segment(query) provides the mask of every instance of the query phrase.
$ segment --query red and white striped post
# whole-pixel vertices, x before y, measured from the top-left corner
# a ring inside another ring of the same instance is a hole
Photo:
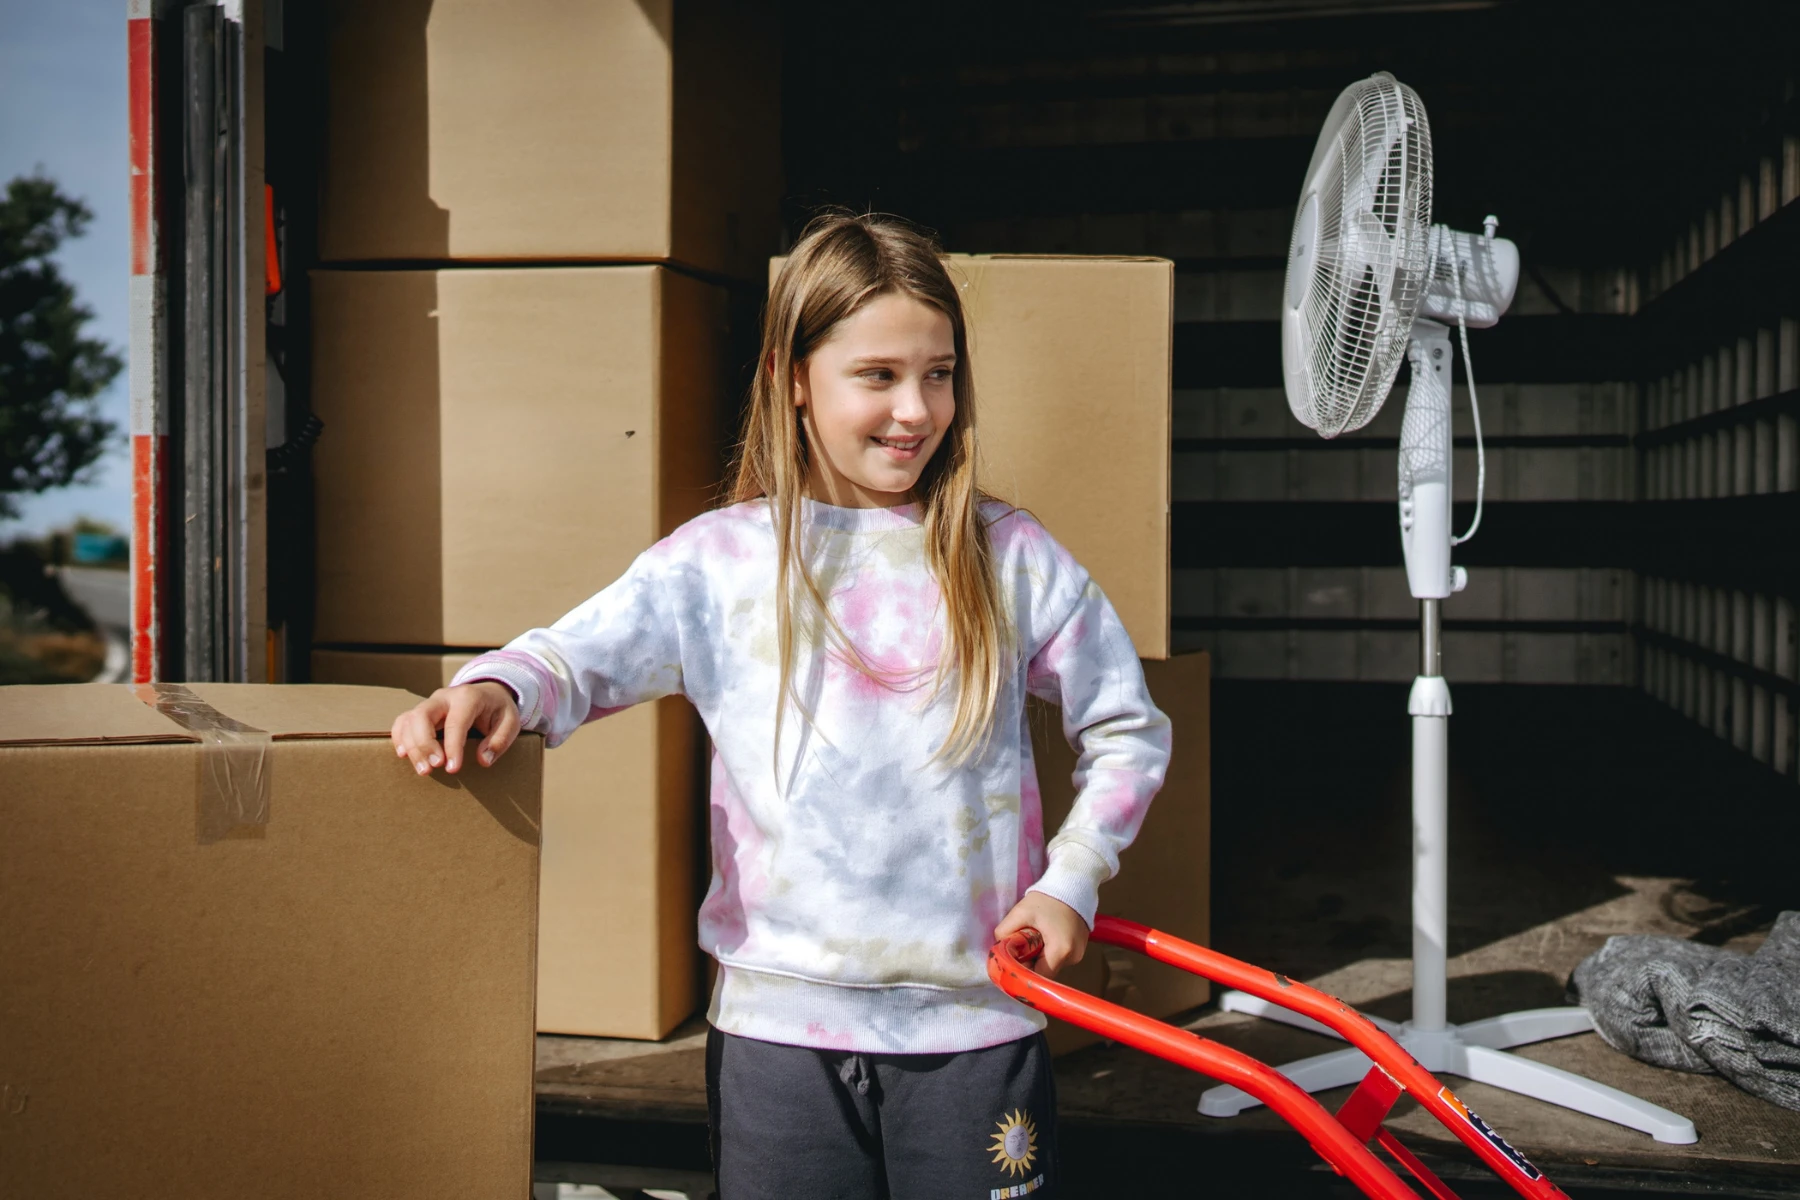
[[[128,0],[131,268],[129,299],[129,375],[133,513],[131,547],[132,669],[134,681],[148,682],[161,676],[162,628],[165,615],[160,578],[167,541],[166,507],[170,395],[167,374],[168,307],[164,279],[168,266],[161,241],[156,161],[162,134],[158,121],[155,0]]]

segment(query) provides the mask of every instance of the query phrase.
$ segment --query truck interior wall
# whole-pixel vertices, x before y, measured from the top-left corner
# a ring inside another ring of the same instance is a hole
[[[952,252],[1162,254],[1177,260],[1173,547],[1175,644],[1213,652],[1222,713],[1236,681],[1289,681],[1257,730],[1268,757],[1307,734],[1279,717],[1310,688],[1405,682],[1416,672],[1417,606],[1405,588],[1394,514],[1394,454],[1406,377],[1370,428],[1324,443],[1288,415],[1281,386],[1278,307],[1294,199],[1325,111],[1347,81],[1385,68],[1421,92],[1434,126],[1435,220],[1474,230],[1490,212],[1521,249],[1525,274],[1507,318],[1470,336],[1487,444],[1487,503],[1481,534],[1458,552],[1472,583],[1446,603],[1445,670],[1454,685],[1565,685],[1642,717],[1634,692],[1657,698],[1762,766],[1795,777],[1794,551],[1795,288],[1771,264],[1793,259],[1796,121],[1791,5],[1581,4],[1361,5],[1355,15],[1313,18],[1299,5],[1254,22],[1230,5],[1053,5],[1030,19],[923,3],[854,15],[818,2],[789,4],[784,113],[790,237],[820,203],[895,211],[937,230]],[[1457,527],[1473,513],[1476,456],[1458,364]],[[1605,726],[1653,760],[1673,753],[1650,720]]]

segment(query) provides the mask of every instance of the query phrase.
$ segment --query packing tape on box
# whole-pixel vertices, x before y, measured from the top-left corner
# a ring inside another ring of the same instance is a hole
[[[197,768],[196,833],[199,844],[208,844],[229,838],[260,837],[269,820],[271,734],[225,715],[181,684],[154,683],[133,685],[137,698],[185,729],[199,736],[200,751]]]

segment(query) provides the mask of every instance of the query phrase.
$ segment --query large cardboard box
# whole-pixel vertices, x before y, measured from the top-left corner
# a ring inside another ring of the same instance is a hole
[[[658,266],[314,273],[313,404],[326,429],[315,450],[317,603],[314,641],[329,644],[488,648],[559,617],[624,571],[639,552],[709,506],[716,494],[729,400],[725,366],[727,308],[724,290]]]
[[[537,1028],[542,1032],[648,1039],[664,1037],[699,1006],[702,996],[696,924],[705,849],[701,829],[704,736],[692,707],[672,696],[654,704],[636,706],[584,727],[545,757],[538,946]],[[471,655],[432,653],[377,653],[319,650],[311,658],[316,680],[403,688],[422,697],[445,685]]]
[[[1090,572],[1115,605],[1141,657],[1161,660],[1170,656],[1170,533],[1171,497],[1173,262],[1159,258],[948,255],[946,262],[963,296],[977,398],[984,490],[1032,511]],[[770,283],[784,259],[770,263]]]
[[[1135,842],[1121,856],[1120,874],[1101,887],[1099,912],[1133,920],[1204,946],[1210,939],[1210,659],[1202,652],[1142,663],[1153,700],[1171,719],[1174,739],[1170,770]],[[1091,943],[1083,962],[1061,972],[1058,980],[1158,1019],[1199,1006],[1210,998],[1210,984],[1203,979],[1127,951]],[[1030,722],[1047,832],[1057,829],[1073,802],[1074,753],[1062,735],[1058,710],[1032,700]],[[1097,1035],[1053,1020],[1049,1034],[1052,1051],[1059,1054],[1096,1042]]]
[[[1167,259],[1006,256],[950,256],[951,271],[960,282],[970,334],[983,454],[983,483],[990,492],[1030,509],[1090,572],[1115,605],[1141,657],[1164,660],[1170,652],[1171,372],[1174,264]]]
[[[525,1195],[531,1175],[534,1041],[531,1022],[542,742],[528,737],[497,770],[423,780],[392,753],[385,733],[410,696],[396,690],[196,684],[0,688],[0,906],[0,1196],[23,1197],[116,1195],[196,1198],[367,1196],[429,1200]]]
[[[754,280],[777,245],[782,188],[780,133],[780,39],[775,5],[761,0],[390,0],[375,4],[335,0],[327,5],[328,59],[319,241],[323,261],[558,260],[665,260],[738,278]]]

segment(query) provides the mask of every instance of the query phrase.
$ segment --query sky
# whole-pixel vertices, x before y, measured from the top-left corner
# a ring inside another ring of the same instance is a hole
[[[0,0],[0,184],[40,167],[68,194],[82,198],[95,214],[84,238],[65,244],[57,257],[64,272],[95,317],[85,331],[106,341],[124,357],[128,333],[129,248],[126,0]],[[127,381],[123,371],[103,399],[104,411],[120,426],[121,438],[96,470],[94,483],[21,498],[22,518],[0,523],[0,543],[22,534],[40,534],[85,515],[127,528],[130,514]]]

